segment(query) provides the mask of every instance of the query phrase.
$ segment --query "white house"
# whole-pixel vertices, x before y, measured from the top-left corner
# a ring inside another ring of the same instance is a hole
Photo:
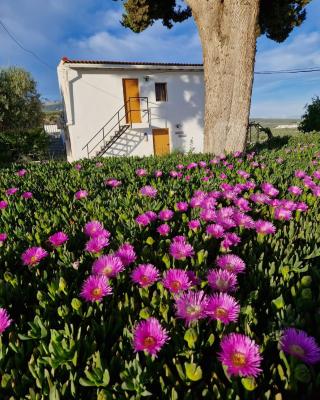
[[[199,64],[153,63],[97,61],[82,61],[63,58],[58,66],[58,78],[64,106],[65,124],[65,138],[68,160],[72,161],[88,157],[118,155],[162,155],[176,150],[184,152],[192,151],[200,153],[203,149],[204,90],[203,66]]]

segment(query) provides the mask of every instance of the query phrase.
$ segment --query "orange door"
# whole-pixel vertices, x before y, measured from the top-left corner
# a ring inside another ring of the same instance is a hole
[[[123,79],[123,84],[124,98],[126,114],[126,123],[141,123],[140,101],[139,96],[140,96],[139,91],[139,83],[138,79]]]
[[[166,129],[154,129],[152,130],[153,134],[154,152],[155,155],[165,155],[170,153],[169,136],[169,129],[165,128]]]

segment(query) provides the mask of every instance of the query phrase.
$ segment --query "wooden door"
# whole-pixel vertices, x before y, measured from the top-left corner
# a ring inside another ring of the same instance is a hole
[[[169,134],[169,129],[165,128],[166,129],[154,129],[152,130],[153,134],[154,152],[155,155],[165,155],[170,153]]]
[[[141,115],[139,93],[139,79],[123,79],[123,84],[124,98],[126,113],[126,122],[130,124],[131,123],[141,123]]]

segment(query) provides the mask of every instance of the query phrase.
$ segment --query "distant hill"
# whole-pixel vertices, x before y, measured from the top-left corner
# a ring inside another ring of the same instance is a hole
[[[42,104],[42,108],[43,112],[47,112],[62,111],[63,107],[62,108],[62,103],[59,101],[53,101],[43,100]]]

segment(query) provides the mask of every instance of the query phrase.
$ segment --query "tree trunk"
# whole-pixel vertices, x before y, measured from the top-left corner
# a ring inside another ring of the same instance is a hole
[[[243,151],[245,147],[250,108],[256,47],[256,40],[258,32],[258,17],[260,0],[186,0],[190,7],[199,31],[203,53],[205,89],[205,121],[204,152],[218,154],[239,150]]]

